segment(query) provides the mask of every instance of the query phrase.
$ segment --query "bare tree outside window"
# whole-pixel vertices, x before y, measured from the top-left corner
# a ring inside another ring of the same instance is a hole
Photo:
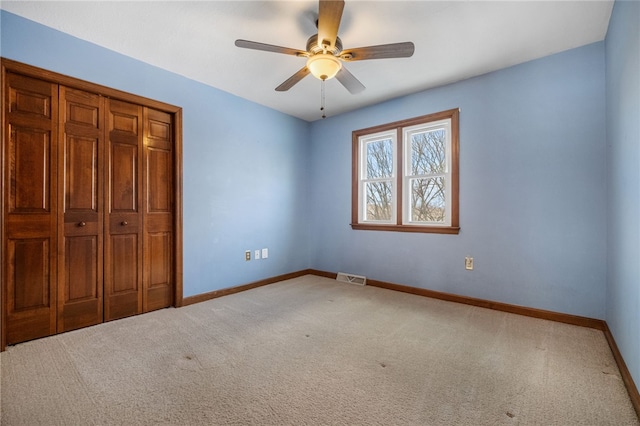
[[[410,180],[411,194],[411,222],[444,222],[446,211],[445,207],[446,197],[445,179],[444,174],[446,170],[446,133],[444,129],[416,133],[411,136],[411,176]]]
[[[392,216],[393,202],[392,190],[393,166],[393,143],[391,139],[385,139],[367,143],[366,148],[366,177],[368,181],[365,183],[367,196],[366,209],[366,216],[368,220],[377,221],[386,221],[391,220]]]

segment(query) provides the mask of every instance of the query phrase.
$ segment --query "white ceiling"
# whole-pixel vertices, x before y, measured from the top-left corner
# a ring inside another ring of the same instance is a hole
[[[5,10],[115,51],[308,121],[320,119],[320,81],[308,76],[287,92],[275,92],[277,86],[305,65],[305,59],[287,55],[237,48],[233,42],[239,38],[303,50],[309,37],[315,33],[318,4],[316,0],[272,1],[13,1],[1,0],[0,7]],[[353,62],[344,65],[368,88],[363,92],[353,96],[335,79],[326,82],[327,116],[335,115],[396,97],[453,82],[598,41],[605,38],[614,0],[598,1],[406,1],[402,0],[380,1],[346,0],[339,35],[345,48],[409,41],[416,45],[414,57]]]

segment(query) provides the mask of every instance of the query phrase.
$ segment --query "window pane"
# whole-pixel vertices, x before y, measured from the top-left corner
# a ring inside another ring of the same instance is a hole
[[[380,181],[378,182],[369,182],[365,184],[367,197],[366,200],[366,216],[365,220],[370,221],[390,221],[392,217],[393,202],[392,195],[392,181]]]
[[[366,157],[367,163],[366,178],[371,179],[393,177],[393,144],[391,139],[385,139],[372,142],[368,142],[366,145]]]
[[[446,153],[445,149],[446,139],[446,133],[444,129],[438,129],[425,132],[411,134],[411,166],[412,168],[411,175],[420,175],[442,173],[446,172]]]
[[[411,216],[410,220],[413,222],[445,222],[445,181],[444,177],[435,177],[437,178],[419,179],[411,179]]]

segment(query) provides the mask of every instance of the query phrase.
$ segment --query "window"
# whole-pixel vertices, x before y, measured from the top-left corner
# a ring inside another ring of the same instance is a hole
[[[354,131],[352,136],[353,152],[352,213],[352,229],[456,234],[459,232],[458,205],[459,174],[458,161],[459,154],[458,127],[459,111],[454,109],[370,128]]]

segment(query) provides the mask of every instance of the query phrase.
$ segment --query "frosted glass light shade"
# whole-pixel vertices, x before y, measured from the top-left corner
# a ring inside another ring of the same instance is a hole
[[[307,61],[307,67],[310,71],[312,75],[321,80],[327,80],[333,78],[340,70],[342,66],[340,60],[331,54],[320,53],[310,57]]]

